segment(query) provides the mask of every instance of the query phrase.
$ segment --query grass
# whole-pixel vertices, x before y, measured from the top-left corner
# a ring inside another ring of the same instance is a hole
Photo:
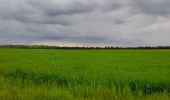
[[[1,48],[0,51],[0,99],[5,100],[13,99],[28,100],[39,100],[43,99],[48,100],[54,99],[55,100],[125,100],[137,100],[135,99],[144,100],[170,100],[170,50],[76,50],[34,49],[11,49]]]

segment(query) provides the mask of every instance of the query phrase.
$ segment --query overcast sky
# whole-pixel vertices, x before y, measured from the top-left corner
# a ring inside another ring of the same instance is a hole
[[[170,45],[170,0],[0,0],[0,44],[43,44],[48,45],[71,46],[151,46],[166,45]]]

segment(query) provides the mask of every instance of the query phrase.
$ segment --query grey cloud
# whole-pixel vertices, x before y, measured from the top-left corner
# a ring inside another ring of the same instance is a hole
[[[129,5],[133,7],[131,9],[137,12],[142,13],[143,13],[155,16],[165,16],[170,15],[170,1],[168,0],[130,0],[129,4],[131,4]]]
[[[63,45],[74,45],[72,44],[81,45],[93,45],[91,46],[100,45],[119,45],[123,46],[154,45],[170,45],[170,41],[169,40],[170,36],[170,32],[169,28],[170,24],[169,18],[170,18],[170,0],[0,0],[0,44],[19,43],[32,44],[37,43],[41,44],[42,43],[51,44],[60,43]]]
[[[69,2],[67,3],[68,2],[64,3],[57,2],[53,0],[46,1],[46,0],[31,0],[29,1],[31,5],[43,11],[44,14],[48,16],[54,16],[63,15],[67,15],[81,13],[92,11],[95,7],[95,4],[91,3],[93,4],[89,3],[91,4],[85,2],[81,2],[80,0],[80,2],[76,0],[72,0],[72,2],[67,1]]]
[[[2,6],[0,6],[0,18],[4,20],[16,20],[24,23],[28,23],[45,24],[58,24],[65,25],[70,24],[66,17],[68,16],[57,15],[59,16],[54,17],[50,17],[46,15],[43,15],[43,10],[41,9],[37,9],[39,8],[35,7],[29,3],[29,0],[21,0],[9,1],[5,0],[7,1],[0,1],[0,2]]]

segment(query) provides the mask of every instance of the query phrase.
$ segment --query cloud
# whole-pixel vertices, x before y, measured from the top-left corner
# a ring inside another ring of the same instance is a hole
[[[170,1],[168,0],[104,0],[11,0],[0,0],[0,44],[39,44],[60,45],[93,46],[131,46],[138,46],[145,45],[149,46],[166,45],[170,45],[170,40],[169,42],[170,34],[170,20]]]
[[[170,1],[168,0],[131,0],[130,5],[131,7],[132,5],[132,9],[136,11],[136,12],[143,13],[150,15],[157,16],[166,16],[170,14],[170,8],[169,4],[170,6]]]

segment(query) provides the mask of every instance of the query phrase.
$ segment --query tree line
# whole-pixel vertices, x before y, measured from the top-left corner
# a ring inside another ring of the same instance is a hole
[[[61,47],[59,46],[55,46],[41,45],[0,45],[0,48],[16,48],[31,49],[170,49],[170,46],[157,46],[153,47],[151,46],[147,46],[133,47],[116,47],[112,46],[98,47],[71,47],[67,46],[69,47],[65,46]]]

